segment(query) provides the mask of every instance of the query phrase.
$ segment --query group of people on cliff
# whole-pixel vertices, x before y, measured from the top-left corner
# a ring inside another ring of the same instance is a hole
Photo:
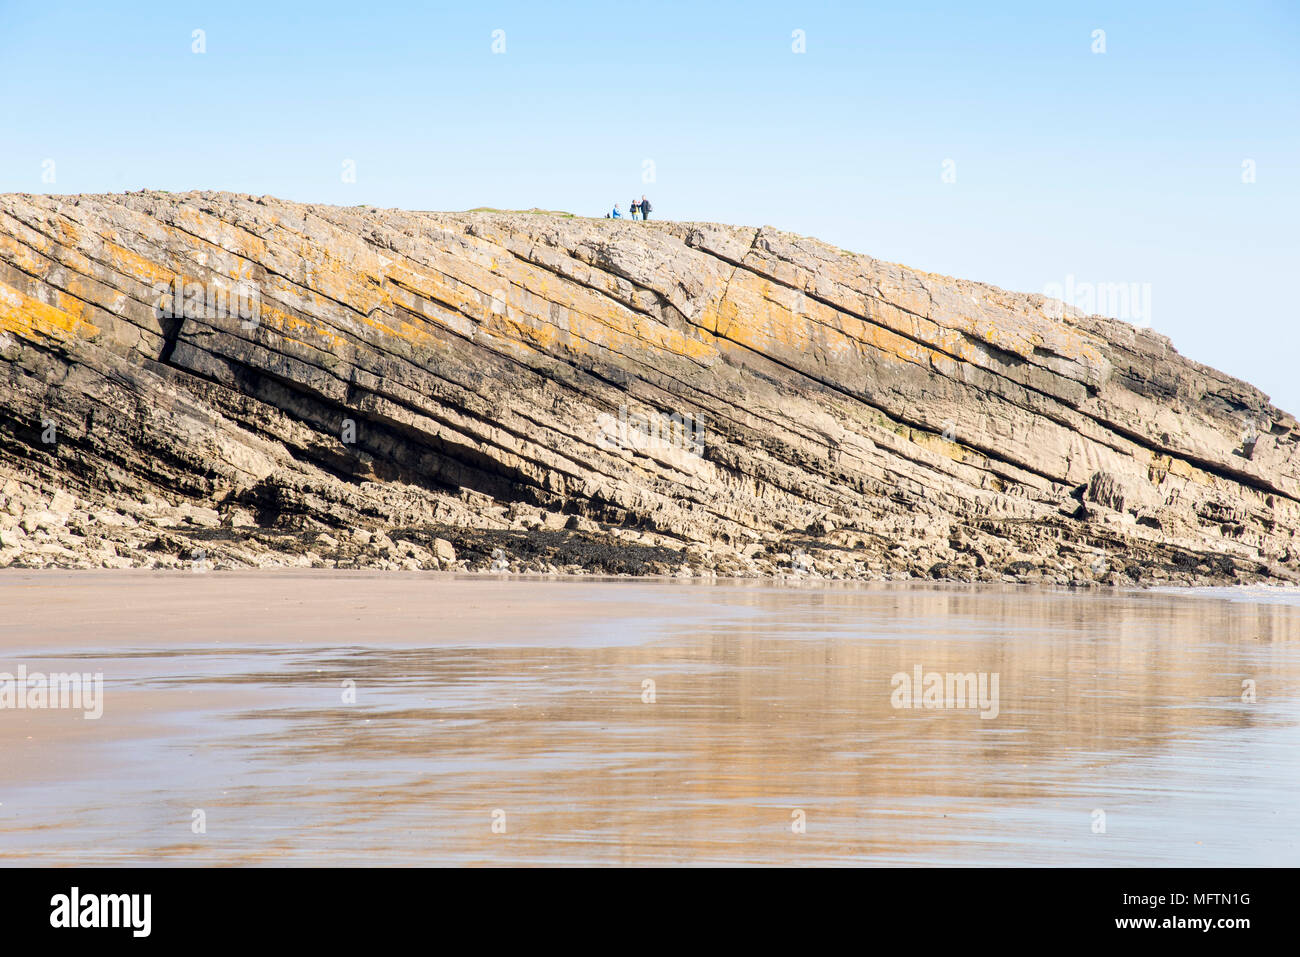
[[[630,217],[634,220],[638,219],[645,220],[649,218],[652,207],[644,194],[643,194],[639,202],[634,199],[630,205]],[[606,214],[605,218],[613,218],[618,219],[623,218],[618,205],[616,203],[611,212]]]

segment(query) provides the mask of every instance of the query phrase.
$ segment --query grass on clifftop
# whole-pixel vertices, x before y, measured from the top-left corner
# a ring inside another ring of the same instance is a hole
[[[469,212],[479,212],[502,213],[543,215],[556,216],[564,218],[578,218],[575,214],[566,211],[550,210],[544,210],[539,208],[510,210],[487,207],[478,207],[466,211]]]

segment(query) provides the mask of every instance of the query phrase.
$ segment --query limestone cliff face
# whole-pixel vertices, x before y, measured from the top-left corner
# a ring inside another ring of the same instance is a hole
[[[144,193],[94,196],[0,195],[0,565],[272,564],[852,577],[928,576],[969,580],[1146,581],[1300,580],[1300,462],[1297,423],[1251,386],[1179,356],[1165,337],[1031,296],[908,269],[779,231],[692,223],[604,221],[535,214],[439,213],[313,206],[229,193]]]

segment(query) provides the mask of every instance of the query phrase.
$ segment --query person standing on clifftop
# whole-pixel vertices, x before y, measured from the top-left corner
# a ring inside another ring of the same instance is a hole
[[[638,212],[639,206],[635,199],[630,205],[630,214],[632,219],[636,221]]]
[[[649,214],[652,208],[649,202],[643,193],[639,206],[641,213],[641,218],[644,220],[648,219]]]

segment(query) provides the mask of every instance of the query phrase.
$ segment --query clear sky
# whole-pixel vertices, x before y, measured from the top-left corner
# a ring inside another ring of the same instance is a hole
[[[139,189],[223,189],[318,202],[437,209],[542,207],[595,215],[647,193],[658,217],[776,226],[907,265],[1031,292],[1137,285],[1128,316],[1172,337],[1180,352],[1256,383],[1287,411],[1300,412],[1300,2],[960,3],[490,3],[68,3],[0,1],[0,191],[64,193]],[[345,160],[355,164],[355,182],[345,181]]]

